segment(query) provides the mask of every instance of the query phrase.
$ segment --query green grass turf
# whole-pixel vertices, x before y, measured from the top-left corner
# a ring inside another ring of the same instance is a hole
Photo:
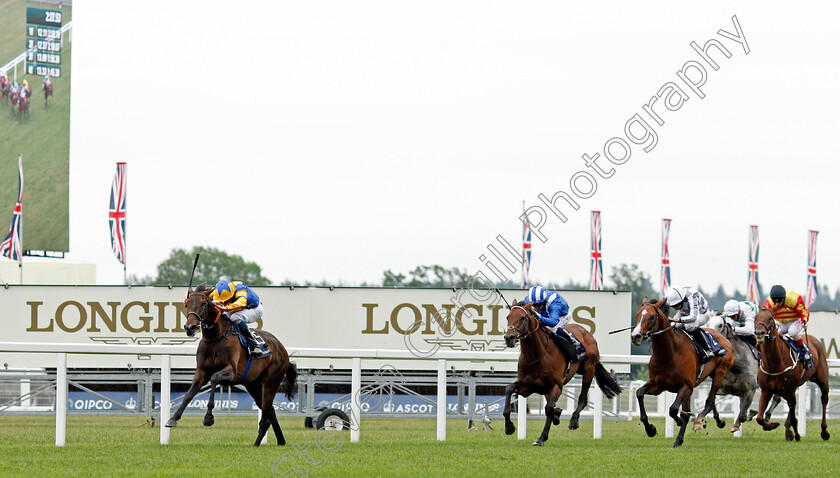
[[[20,122],[11,115],[11,106],[5,103],[0,110],[0,196],[0,241],[7,234],[18,192],[18,154],[23,153],[24,183],[22,241],[24,249],[67,251],[69,244],[69,148],[71,44],[66,37],[62,49],[62,77],[52,79],[54,88],[49,107],[45,107],[41,86],[43,77],[24,75],[23,63],[18,65],[18,83],[25,78],[33,92],[29,117]],[[25,50],[26,42],[26,6],[54,10],[56,5],[27,2],[23,0],[0,0],[0,66],[5,65]],[[64,25],[72,20],[72,8],[65,6],[62,11]],[[104,219],[108,190],[105,184],[102,214]],[[11,80],[14,74],[10,70],[8,75]]]
[[[170,446],[159,446],[159,429],[139,425],[144,419],[123,417],[68,417],[66,447],[54,447],[54,417],[4,417],[0,418],[0,476],[273,476],[281,476],[299,466],[311,476],[584,476],[601,477],[624,476],[712,477],[733,476],[835,476],[840,469],[840,444],[836,438],[825,442],[819,438],[819,421],[808,421],[807,436],[800,442],[786,442],[781,428],[771,432],[761,431],[753,421],[748,423],[740,440],[731,436],[727,429],[708,428],[697,432],[687,431],[685,444],[679,449],[670,449],[673,439],[664,437],[664,419],[653,419],[660,435],[648,439],[638,421],[604,422],[604,439],[592,440],[592,422],[582,421],[580,430],[568,431],[566,422],[553,429],[549,440],[543,448],[530,446],[541,429],[542,421],[529,420],[527,441],[504,435],[502,420],[495,420],[490,431],[466,431],[466,420],[449,419],[446,442],[437,442],[434,419],[362,419],[361,443],[350,443],[348,430],[333,438],[336,451],[328,455],[316,447],[316,431],[304,428],[301,418],[284,418],[279,421],[289,444],[284,447],[270,445],[254,448],[256,419],[218,416],[212,429],[202,426],[200,417],[185,417],[171,433]],[[831,420],[828,429],[840,434],[840,420]],[[313,464],[294,451],[307,447]]]

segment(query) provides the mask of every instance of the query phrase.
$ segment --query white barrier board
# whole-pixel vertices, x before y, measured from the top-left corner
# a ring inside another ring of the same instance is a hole
[[[433,356],[435,352],[452,350],[487,351],[505,350],[504,336],[508,309],[494,292],[476,297],[465,291],[454,292],[450,289],[319,288],[255,287],[265,307],[264,317],[257,326],[274,334],[289,348],[410,349],[420,356]],[[187,337],[183,330],[186,316],[182,307],[187,288],[103,286],[11,286],[0,290],[0,322],[4,327],[3,341],[22,342],[86,343],[169,345],[198,343],[199,337]],[[630,354],[629,333],[609,335],[608,331],[629,326],[630,292],[567,291],[561,293],[569,303],[574,322],[593,332],[602,354]],[[159,356],[69,355],[68,367],[133,368],[159,367]],[[0,353],[0,363],[12,368],[55,366],[55,357],[48,354],[26,354]],[[350,359],[300,359],[299,366],[348,369]],[[457,366],[461,369],[515,370],[515,363],[469,363]],[[435,368],[434,361],[392,361],[388,363],[400,369]],[[173,368],[194,368],[193,358],[173,357]],[[523,299],[525,290],[504,290],[507,300]],[[365,361],[364,368],[377,368],[383,364]]]

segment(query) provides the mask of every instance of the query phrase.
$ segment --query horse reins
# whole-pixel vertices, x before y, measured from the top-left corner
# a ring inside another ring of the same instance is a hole
[[[671,325],[661,330],[654,332],[649,332],[642,337],[646,339],[650,337],[658,335],[666,332],[674,328],[675,324],[673,321]],[[665,317],[667,321],[668,319],[660,309],[653,304],[649,304],[655,309],[657,318]]]
[[[205,319],[198,314],[198,313],[193,311],[189,311],[187,315],[188,319],[192,315],[196,316],[196,317],[201,324],[203,328],[211,328],[212,325],[207,325]],[[213,321],[213,325],[214,325],[217,324],[221,316],[221,312],[217,308],[216,313],[216,317]],[[208,298],[203,294],[195,292],[197,293],[188,294],[188,298],[194,296],[200,296],[206,299]],[[202,305],[206,308],[209,303],[209,299]],[[209,319],[206,320],[209,321]]]
[[[769,372],[763,367],[763,363],[766,357],[766,354],[761,354],[762,359],[759,363],[759,367],[761,371],[770,376],[777,376],[788,372],[796,367],[799,362],[797,357],[794,355],[792,347],[788,347],[792,364],[780,372]],[[778,326],[774,323],[772,328],[763,322],[759,322],[758,325],[763,327],[766,331],[767,336],[766,340],[771,341],[778,337],[778,335],[774,336],[770,334],[771,330],[777,330]],[[803,375],[804,373],[804,367],[803,369]]]
[[[511,310],[518,308],[524,311],[529,320],[525,325],[528,331],[524,336],[521,331],[515,327],[511,325],[508,326],[508,330],[516,330],[520,333],[520,337],[516,337],[516,340],[521,340],[528,337],[535,332],[540,329],[539,320],[535,329],[530,329],[530,319],[534,317],[528,310],[521,306],[512,306]],[[530,366],[542,360],[546,356],[548,349],[548,343],[544,347],[544,351],[542,356],[535,360],[529,363],[524,365],[526,367]]]

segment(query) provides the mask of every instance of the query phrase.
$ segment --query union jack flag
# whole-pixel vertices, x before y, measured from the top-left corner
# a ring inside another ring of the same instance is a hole
[[[816,247],[818,231],[810,230],[809,233],[808,268],[807,281],[807,289],[805,303],[806,307],[810,309],[817,297],[816,270]]]
[[[600,211],[591,211],[591,267],[590,290],[603,290],[603,269],[601,243],[601,224]]]
[[[126,163],[118,161],[116,173],[112,185],[110,200],[109,215],[108,213],[111,237],[112,250],[118,260],[124,265],[126,261]]]
[[[661,271],[660,293],[660,297],[664,297],[666,291],[670,285],[671,281],[670,274],[669,246],[668,245],[670,230],[671,219],[663,218],[662,227],[662,248]]]
[[[22,247],[21,232],[22,210],[22,191],[24,180],[22,165],[22,154],[19,154],[19,196],[15,206],[9,233],[0,245],[0,255],[8,259],[22,261]]]
[[[522,289],[528,288],[529,284],[529,270],[532,251],[531,250],[531,231],[529,221],[526,214],[526,219],[523,223],[523,238],[522,261]],[[523,211],[525,210],[524,201],[523,202]]]
[[[759,288],[758,269],[759,247],[759,239],[758,226],[750,225],[749,248],[748,279],[747,296],[746,301],[761,304],[761,297]]]

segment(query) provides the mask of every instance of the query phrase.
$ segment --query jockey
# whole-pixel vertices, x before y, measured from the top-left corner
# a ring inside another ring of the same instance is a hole
[[[12,82],[11,90],[10,90],[13,95],[17,93],[19,86],[16,80]]]
[[[763,306],[773,311],[775,321],[781,333],[790,335],[800,347],[801,353],[800,358],[806,368],[812,368],[813,360],[805,340],[805,330],[810,315],[800,294],[793,290],[786,291],[782,285],[774,285],[771,289],[770,295],[765,301]]]
[[[43,84],[48,87],[51,85],[51,81],[48,75],[44,77]]]
[[[210,299],[217,303],[216,308],[228,318],[247,341],[250,347],[249,353],[253,356],[258,356],[263,354],[252,331],[247,324],[255,322],[261,318],[264,309],[257,294],[241,281],[231,281],[223,279],[218,281],[214,289],[210,294]]]
[[[568,304],[558,292],[547,290],[539,286],[535,286],[530,288],[524,302],[532,304],[533,308],[537,313],[537,317],[541,324],[545,325],[547,329],[556,335],[572,342],[576,351],[580,344],[576,338],[564,328],[571,319],[570,309]],[[573,351],[572,356],[576,355]]]
[[[734,334],[749,343],[756,348],[755,329],[755,317],[758,311],[756,304],[746,301],[740,302],[736,300],[730,300],[725,303],[723,311],[723,316],[731,326]]]
[[[693,337],[695,343],[699,345],[704,354],[703,360],[707,361],[714,357],[714,356],[700,330],[702,326],[711,318],[712,312],[708,307],[708,303],[702,294],[694,288],[688,287],[670,287],[666,290],[665,297],[667,305],[677,310],[675,318],[678,323],[674,327],[683,328]]]

